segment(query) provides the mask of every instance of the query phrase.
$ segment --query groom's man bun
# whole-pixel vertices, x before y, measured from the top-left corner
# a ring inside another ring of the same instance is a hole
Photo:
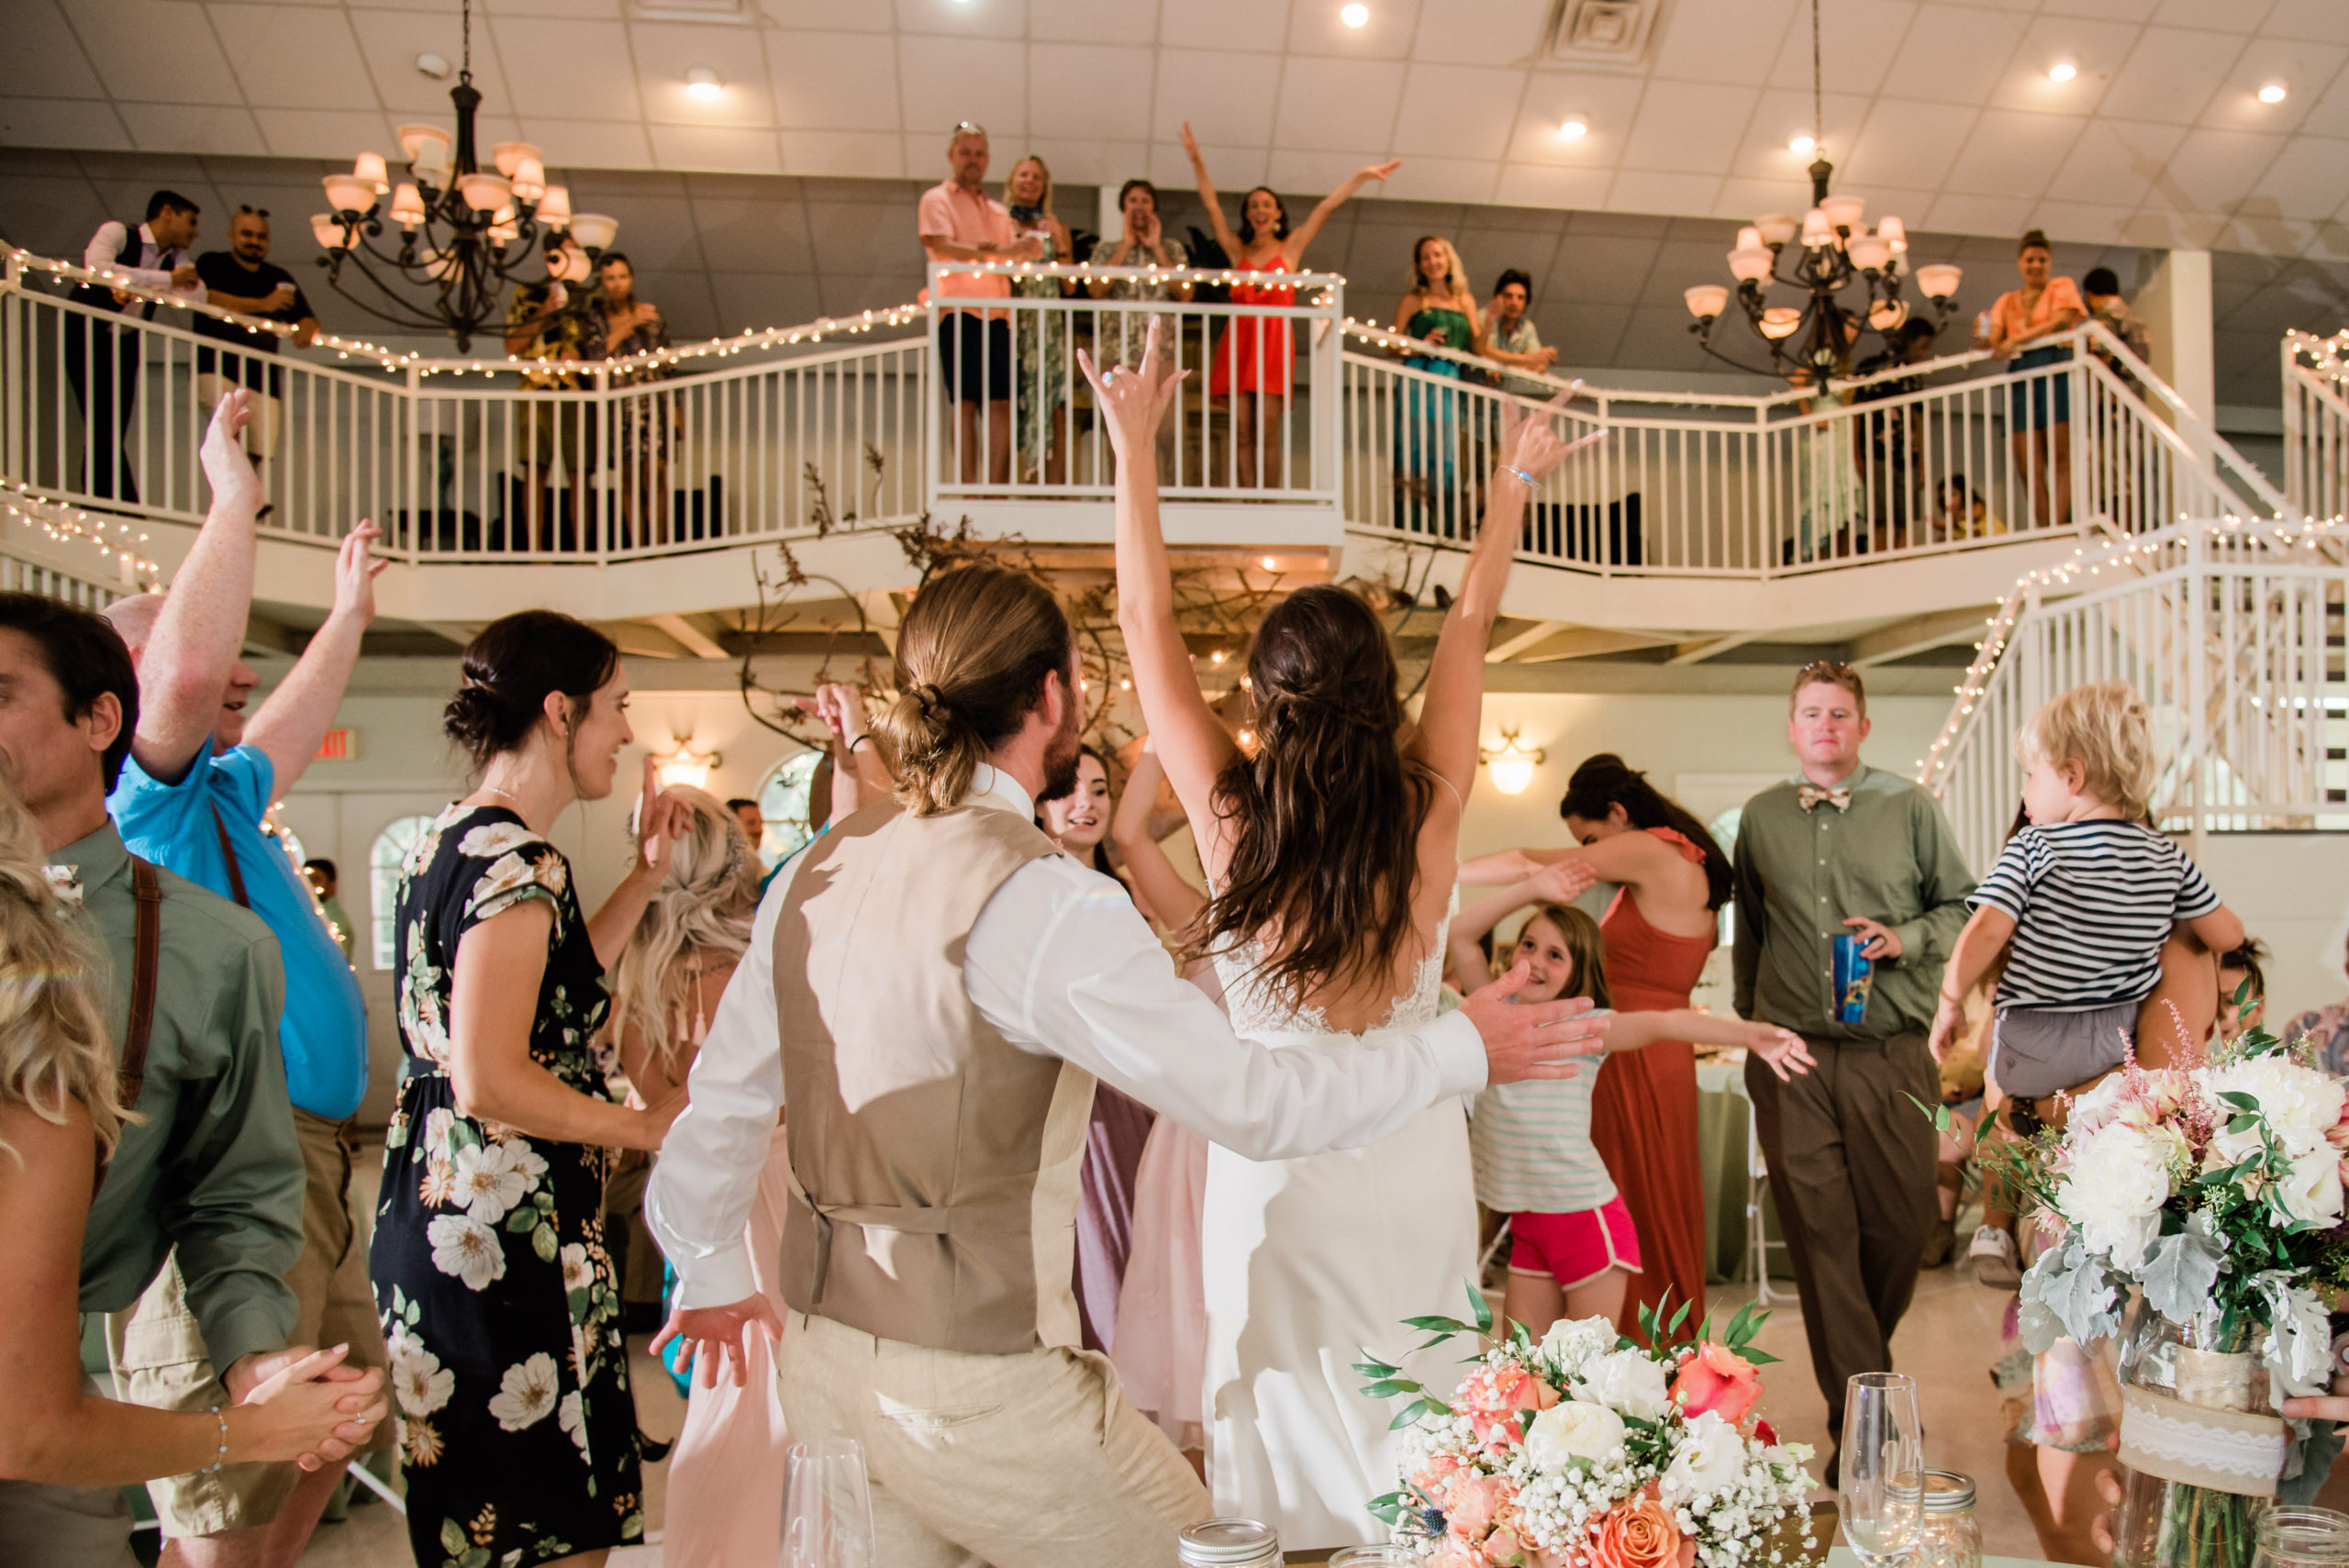
[[[1052,594],[1032,577],[998,566],[982,563],[962,567],[921,587],[898,632],[894,681],[900,695],[878,722],[897,755],[897,798],[916,816],[934,815],[959,806],[982,762],[1016,733],[1041,703],[1047,678],[1068,671],[1074,643],[1069,622]]]

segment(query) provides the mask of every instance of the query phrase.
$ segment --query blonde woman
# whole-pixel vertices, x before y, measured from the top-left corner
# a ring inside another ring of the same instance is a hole
[[[1448,388],[1407,378],[1396,412],[1397,484],[1409,526],[1424,530],[1436,527],[1449,538],[1464,511],[1454,494],[1461,396]],[[1489,347],[1464,265],[1453,243],[1439,236],[1425,236],[1416,242],[1411,280],[1397,306],[1394,332],[1437,348],[1485,355]],[[1466,368],[1461,360],[1443,355],[1408,353],[1403,361],[1409,369],[1443,381],[1460,381]]]
[[[1069,320],[1064,312],[1029,310],[1015,313],[1016,423],[1019,468],[1024,477],[1056,484],[1065,480],[1067,409],[1070,393],[1068,359]],[[1030,153],[1015,163],[1006,183],[1007,207],[1021,238],[1040,240],[1041,263],[1066,263],[1074,260],[1071,232],[1052,210],[1052,179],[1042,158]],[[1049,300],[1063,298],[1069,291],[1064,277],[1047,275],[1012,278],[1010,290],[1015,297]]]
[[[621,1063],[640,1098],[659,1104],[685,1086],[720,997],[750,940],[760,894],[761,868],[739,821],[721,801],[698,789],[671,791],[681,806],[670,863],[614,966],[614,1013]],[[679,1568],[775,1559],[781,1548],[785,1428],[770,1369],[761,1366],[746,1385],[704,1381],[693,1389],[670,1469],[668,1553]],[[782,1126],[778,1120],[749,1226],[754,1267],[778,1256],[788,1176]],[[782,1309],[775,1281],[762,1277],[760,1284]]]
[[[0,788],[0,1233],[10,1238],[9,1263],[0,1275],[0,1562],[43,1560],[58,1519],[39,1507],[30,1484],[106,1488],[237,1462],[297,1461],[316,1470],[322,1444],[362,1444],[381,1412],[381,1372],[318,1382],[343,1359],[340,1349],[315,1353],[279,1368],[242,1405],[182,1414],[99,1398],[81,1373],[77,1312],[83,1227],[94,1188],[125,1121],[112,1043],[102,1017],[106,961],[46,876],[33,824],[11,794]]]

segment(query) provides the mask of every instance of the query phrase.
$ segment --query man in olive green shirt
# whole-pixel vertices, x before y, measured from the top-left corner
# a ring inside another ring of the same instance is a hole
[[[184,1338],[165,1345],[162,1334],[116,1347],[116,1371],[126,1396],[139,1400],[142,1374],[173,1375],[193,1361],[219,1370],[207,1393],[191,1390],[179,1408],[239,1401],[285,1363],[295,1300],[283,1280],[302,1251],[305,1176],[276,1039],[284,985],[274,938],[256,917],[168,872],[162,872],[154,1008],[136,1113],[105,1169],[83,1231],[79,1302],[84,1314],[121,1312],[134,1305],[174,1253],[184,1283]],[[126,648],[109,626],[85,611],[36,595],[0,593],[0,769],[35,821],[53,878],[99,932],[112,959],[106,1017],[120,1051],[130,1010],[137,916],[131,862],[106,809],[106,792],[127,752],[137,713],[137,684]],[[121,1560],[128,1522],[109,1492],[61,1497],[54,1517],[27,1540],[0,1540],[0,1559],[34,1564]],[[17,1486],[0,1523],[28,1518],[21,1484]]]
[[[1739,1015],[1800,1032],[1819,1062],[1816,1070],[1784,1085],[1755,1058],[1745,1076],[1780,1223],[1793,1264],[1815,1373],[1829,1406],[1829,1435],[1840,1443],[1846,1382],[1853,1373],[1891,1370],[1889,1340],[1910,1298],[1924,1245],[1938,1218],[1935,1134],[1925,1110],[1939,1100],[1939,1078],[1926,1044],[1945,960],[1968,915],[1963,900],[1975,885],[1940,806],[1915,783],[1863,765],[1858,751],[1869,730],[1862,678],[1847,665],[1820,662],[1798,673],[1787,729],[1802,768],[1798,777],[1758,795],[1743,807],[1734,848],[1734,1005]],[[1875,967],[1863,1017],[1854,1024],[1838,1020],[1831,962],[1837,935],[1854,936]],[[1840,1455],[1830,1457],[1828,1483],[1834,1485]]]

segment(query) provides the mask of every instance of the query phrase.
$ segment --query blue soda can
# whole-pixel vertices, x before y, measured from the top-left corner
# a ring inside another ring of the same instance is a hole
[[[1832,968],[1836,1020],[1850,1026],[1862,1023],[1872,982],[1873,962],[1861,950],[1866,938],[1847,934],[1833,936]]]

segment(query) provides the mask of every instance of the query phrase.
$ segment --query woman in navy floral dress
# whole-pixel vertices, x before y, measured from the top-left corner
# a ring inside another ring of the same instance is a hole
[[[572,1562],[591,1565],[643,1534],[640,1472],[618,1289],[600,1217],[611,1149],[655,1149],[683,1099],[647,1111],[611,1104],[589,1046],[608,1008],[603,973],[665,870],[671,806],[647,769],[644,847],[620,887],[591,920],[581,912],[566,861],[543,833],[568,803],[608,795],[628,730],[625,676],[609,639],[570,617],[534,610],[494,623],[465,650],[466,684],[449,704],[445,728],[483,769],[482,787],[437,818],[406,863],[395,913],[401,955],[396,1013],[406,1060],[398,1108],[391,1123],[370,1272],[391,1355],[407,1484],[408,1527],[418,1568],[505,1568]]]

